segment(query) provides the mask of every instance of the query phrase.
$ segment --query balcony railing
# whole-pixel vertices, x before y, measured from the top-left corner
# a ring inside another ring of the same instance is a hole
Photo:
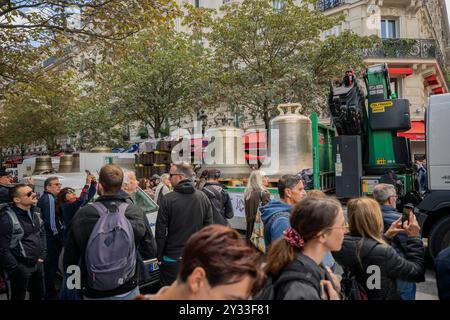
[[[366,58],[388,58],[411,59],[436,59],[446,79],[447,83],[449,83],[447,74],[447,70],[444,57],[437,43],[434,39],[382,39],[380,44],[377,44],[373,47],[369,49],[363,49],[361,53]]]
[[[317,10],[321,11],[325,11],[342,5],[345,3],[345,0],[319,0],[316,5]]]

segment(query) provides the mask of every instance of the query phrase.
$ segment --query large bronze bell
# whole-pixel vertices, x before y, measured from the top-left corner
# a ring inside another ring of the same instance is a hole
[[[40,156],[36,158],[35,167],[33,174],[38,174],[55,172],[54,171],[52,164],[52,160],[50,156]]]
[[[64,155],[60,157],[60,161],[58,173],[67,173],[71,172],[73,159],[72,155]]]
[[[70,173],[71,172],[79,172],[80,170],[80,155],[79,153],[75,153],[73,154],[72,155],[72,165]]]

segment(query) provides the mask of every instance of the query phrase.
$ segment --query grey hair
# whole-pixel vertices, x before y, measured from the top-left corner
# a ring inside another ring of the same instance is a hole
[[[165,173],[163,174],[162,174],[160,178],[161,182],[165,179],[166,179],[170,178],[170,174],[166,173]]]
[[[389,198],[397,195],[396,190],[394,186],[390,184],[379,184],[377,185],[376,185],[373,191],[373,198],[381,204],[384,204]]]
[[[135,174],[135,172],[127,169],[122,168],[123,174],[123,180],[122,185],[127,184],[129,184],[129,174],[131,173]]]
[[[181,162],[183,163],[175,164],[174,165],[176,168],[176,173],[179,174],[183,175],[186,179],[188,179],[192,181],[194,180],[194,172],[190,164],[186,162]]]
[[[265,190],[265,188],[263,184],[263,177],[265,176],[265,172],[264,172],[260,170],[255,170],[251,172],[249,179],[247,183],[247,186],[244,192],[244,199],[249,200],[251,196],[254,191],[258,191],[259,192]]]

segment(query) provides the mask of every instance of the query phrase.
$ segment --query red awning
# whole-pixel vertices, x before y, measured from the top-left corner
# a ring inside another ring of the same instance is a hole
[[[443,94],[444,92],[443,88],[441,87],[439,87],[434,89],[431,91],[435,94]]]
[[[244,145],[246,150],[253,149],[265,149],[267,148],[266,141],[266,134],[265,130],[260,130],[262,131],[257,130],[259,131],[249,131],[245,133],[244,132],[243,139]]]
[[[411,124],[411,129],[407,131],[398,133],[396,136],[409,138],[410,140],[417,141],[424,141],[425,139],[425,125],[423,120],[418,120],[420,121],[412,121]]]
[[[434,85],[438,84],[437,76],[434,74],[432,75],[431,75],[425,78],[425,79],[427,83],[427,85]]]
[[[408,76],[413,74],[413,69],[411,68],[388,68],[389,75],[403,75]]]

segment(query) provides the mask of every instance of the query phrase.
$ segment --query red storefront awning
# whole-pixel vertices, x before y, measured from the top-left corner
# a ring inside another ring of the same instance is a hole
[[[443,88],[441,87],[439,87],[434,89],[431,91],[435,94],[443,94],[444,92]]]
[[[424,141],[425,139],[425,125],[423,120],[418,120],[420,121],[411,121],[411,129],[407,131],[398,133],[396,136],[409,138],[410,140],[417,141]]]
[[[413,74],[413,69],[411,68],[388,68],[389,75],[403,75],[408,76]]]

